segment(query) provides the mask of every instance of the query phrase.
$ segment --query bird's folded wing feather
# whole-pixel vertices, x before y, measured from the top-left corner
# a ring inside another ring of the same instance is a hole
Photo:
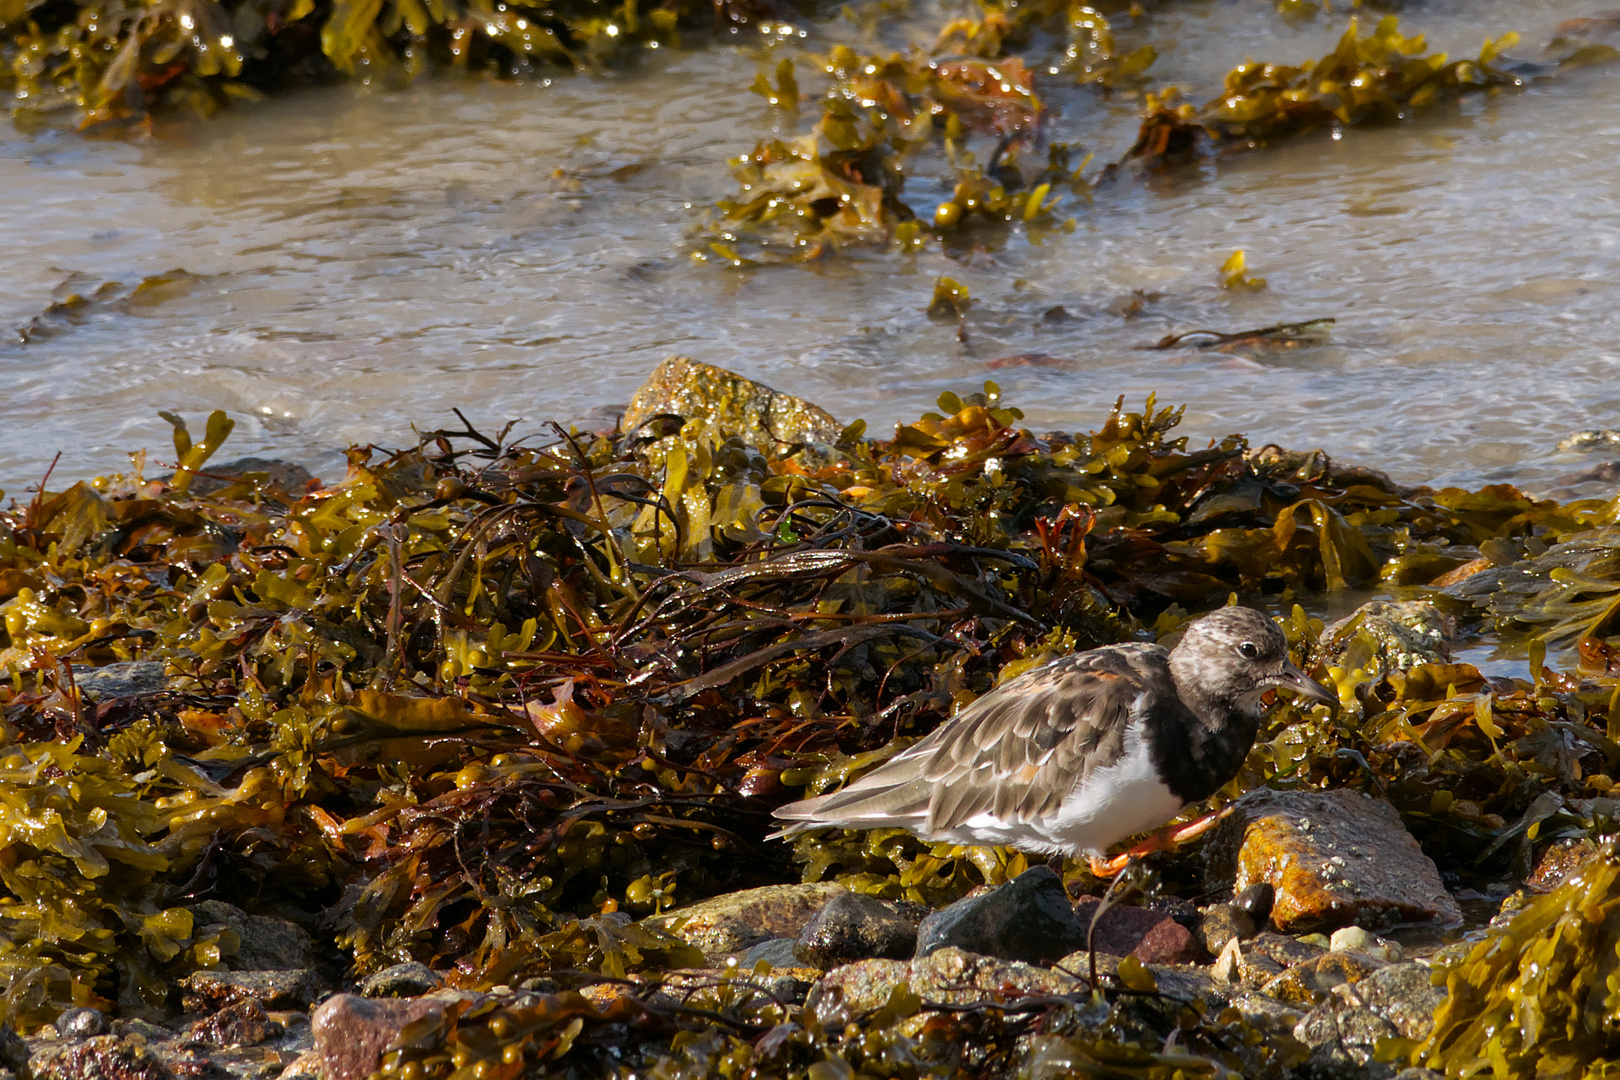
[[[1053,814],[1066,796],[1092,771],[1115,763],[1124,752],[1129,719],[1175,691],[1168,681],[1164,650],[1150,645],[1123,645],[1075,654],[1017,677],[979,699],[925,739],[837,793],[780,809],[778,817],[830,824],[912,818],[929,833],[952,829],[987,811],[1004,820],[1026,822]]]

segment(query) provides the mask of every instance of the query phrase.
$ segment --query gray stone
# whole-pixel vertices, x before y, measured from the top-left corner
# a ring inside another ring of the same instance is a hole
[[[102,1034],[44,1053],[33,1060],[32,1069],[35,1080],[174,1080],[175,1074],[144,1045],[144,1040]]]
[[[156,661],[127,661],[96,667],[73,667],[74,682],[83,697],[91,701],[100,702],[159,693],[165,690],[167,685],[166,664]]]
[[[359,989],[364,996],[373,998],[386,997],[414,997],[438,989],[443,983],[443,977],[421,962],[410,961],[394,965],[368,976],[360,982]]]
[[[1340,992],[1338,996],[1347,1000],[1357,1001],[1391,1022],[1403,1038],[1425,1039],[1433,1029],[1435,1013],[1446,1000],[1445,988],[1432,984],[1430,968],[1414,962],[1403,962],[1384,967]]]
[[[84,1038],[106,1034],[109,1030],[108,1019],[99,1009],[86,1007],[68,1009],[58,1016],[54,1026],[59,1034],[66,1038]]]
[[[337,994],[322,1003],[311,1016],[316,1074],[323,1080],[363,1080],[377,1070],[383,1052],[394,1040],[405,1025],[432,1012],[443,1012],[448,1001],[430,996],[411,999],[369,999],[351,994]]]
[[[745,971],[752,971],[761,960],[766,961],[774,968],[797,967],[801,962],[794,953],[798,943],[795,938],[773,938],[755,945],[745,952],[739,961],[740,968]]]
[[[229,927],[238,940],[237,951],[224,958],[231,968],[246,971],[291,971],[310,968],[314,961],[313,944],[307,932],[289,920],[275,916],[251,915],[232,905],[219,901],[204,901],[193,908],[194,920],[204,929],[211,924],[223,924]]]
[[[1247,912],[1230,904],[1215,904],[1206,909],[1203,913],[1198,926],[1198,938],[1211,956],[1218,956],[1226,947],[1227,943],[1233,940],[1244,940],[1254,936],[1256,929],[1254,921]]]
[[[882,900],[865,894],[846,892],[831,899],[810,919],[797,939],[794,954],[798,960],[813,967],[825,969],[860,959],[875,958],[901,959],[912,956],[917,942],[917,927]]]
[[[1432,1030],[1434,1013],[1445,999],[1444,989],[1431,985],[1429,969],[1412,962],[1386,966],[1355,982],[1333,987],[1331,994],[1302,1019],[1294,1034],[1311,1049],[1310,1059],[1300,1073],[1309,1080],[1338,1080],[1364,1076],[1377,1080],[1385,1080],[1396,1075],[1394,1067],[1377,1063],[1373,1058],[1379,1039],[1398,1037],[1423,1040]]]
[[[682,939],[711,958],[744,950],[773,937],[797,936],[817,910],[834,897],[848,891],[844,886],[830,882],[769,886],[722,895],[645,919],[643,925]]]
[[[943,948],[954,947],[1002,959],[1038,963],[1052,961],[1086,946],[1086,928],[1077,918],[1061,878],[1047,866],[1038,866],[979,896],[964,898],[925,918],[917,930],[916,956],[921,958]]]

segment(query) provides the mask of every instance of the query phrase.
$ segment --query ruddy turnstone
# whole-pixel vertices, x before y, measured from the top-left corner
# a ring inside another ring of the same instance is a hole
[[[1093,867],[1117,869],[1123,860],[1104,865],[1100,855],[1117,841],[1159,826],[1217,791],[1236,773],[1254,743],[1267,689],[1284,688],[1332,706],[1339,699],[1291,663],[1284,634],[1270,618],[1255,610],[1234,605],[1191,622],[1175,649],[1144,643],[1117,644],[1076,653],[1027,672],[986,694],[925,738],[842,790],[782,807],[774,815],[789,824],[774,837],[788,837],[820,827],[902,827],[926,840],[1013,847],[1036,854],[1090,855]],[[1178,842],[1191,837],[1185,828],[1169,839]]]

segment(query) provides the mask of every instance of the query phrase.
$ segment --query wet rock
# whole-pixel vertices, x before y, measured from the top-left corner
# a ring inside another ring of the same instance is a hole
[[[872,959],[835,968],[819,981],[809,1002],[820,1011],[839,1000],[854,1015],[884,1005],[895,988],[906,985],[927,1003],[962,1004],[983,1000],[993,995],[1011,1000],[1024,996],[1062,995],[1084,991],[1085,982],[1056,969],[1047,969],[1017,961],[1004,960],[948,945],[909,961]]]
[[[1062,880],[1049,867],[1039,866],[982,895],[964,898],[925,918],[917,929],[916,956],[920,958],[951,946],[1000,959],[1037,963],[1055,960],[1085,946],[1085,925],[1078,920]]]
[[[101,1034],[43,1054],[32,1063],[35,1080],[174,1080],[175,1074],[145,1046],[143,1041]]]
[[[1246,939],[1255,935],[1256,924],[1247,912],[1231,904],[1214,904],[1204,911],[1199,923],[1197,933],[1201,943],[1211,956],[1219,956],[1229,941]]]
[[[699,423],[722,435],[739,435],[751,446],[787,450],[792,444],[829,445],[835,443],[843,428],[829,413],[805,400],[785,394],[721,368],[680,357],[672,357],[661,364],[634,395],[621,422],[627,433],[663,414],[683,417],[688,424]]]
[[[186,1039],[222,1047],[255,1046],[283,1033],[282,1026],[270,1020],[262,1004],[257,999],[248,999],[231,1004],[193,1024],[186,1032]]]
[[[110,1030],[106,1016],[98,1009],[86,1007],[66,1009],[57,1019],[54,1026],[57,1032],[65,1038],[78,1039],[106,1034]]]
[[[1268,921],[1274,901],[1275,890],[1269,881],[1262,880],[1253,883],[1236,893],[1231,902],[1233,907],[1248,915],[1257,929]]]
[[[156,661],[127,661],[96,667],[73,667],[74,682],[84,698],[96,702],[149,695],[164,691],[167,686],[166,664]]]
[[[1399,944],[1374,935],[1359,927],[1346,927],[1335,931],[1330,938],[1329,947],[1332,952],[1356,952],[1383,963],[1392,963],[1402,959],[1403,951]]]
[[[233,969],[245,971],[290,971],[310,968],[313,963],[313,944],[307,932],[289,920],[274,916],[250,915],[235,906],[219,901],[205,901],[192,908],[196,923],[205,931],[209,925],[222,924],[228,927],[238,939],[237,951],[225,958]]]
[[[801,963],[796,954],[797,938],[773,938],[754,946],[745,952],[739,961],[739,967],[746,971],[752,971],[761,960],[768,962],[773,968],[795,967]]]
[[[794,953],[798,960],[813,967],[824,969],[861,959],[872,958],[902,959],[913,955],[917,940],[917,927],[882,900],[865,894],[846,892],[833,898],[814,915],[798,937]]]
[[[1174,919],[1166,918],[1150,929],[1130,954],[1145,964],[1171,965],[1176,964],[1199,964],[1209,961],[1209,954],[1193,933]]]
[[[1329,952],[1309,961],[1292,966],[1263,985],[1260,991],[1285,1003],[1306,1007],[1313,1006],[1325,998],[1332,989],[1343,984],[1357,982],[1379,968],[1378,962],[1360,954],[1348,952]]]
[[[240,1001],[256,1000],[268,1008],[308,1008],[317,990],[317,980],[313,972],[307,969],[286,971],[198,971],[181,981],[181,986],[189,992],[184,1002],[188,1010],[195,1012],[211,1012]]]
[[[1356,925],[1375,930],[1401,923],[1432,921],[1450,925],[1462,921],[1460,908],[1441,883],[1437,869],[1405,829],[1394,807],[1351,790],[1280,792],[1262,789],[1242,798],[1205,848],[1213,875],[1232,875],[1239,891],[1261,880],[1273,886],[1276,896],[1269,919],[1280,930],[1296,932]]]
[[[848,891],[844,886],[830,882],[769,886],[723,895],[642,920],[645,925],[680,938],[711,957],[743,950],[774,937],[797,936],[815,913],[831,899]]]
[[[198,475],[194,476],[189,489],[190,493],[200,496],[214,493],[253,474],[265,474],[264,483],[292,494],[301,494],[314,476],[299,464],[278,459],[249,456],[225,462],[205,464]]]
[[[1556,450],[1563,451],[1589,452],[1596,450],[1612,449],[1620,445],[1620,431],[1609,429],[1589,429],[1574,432],[1560,440],[1556,445]]]
[[[1099,952],[1117,956],[1131,955],[1155,929],[1166,923],[1175,924],[1174,918],[1163,912],[1125,905],[1114,905],[1103,912],[1092,933],[1091,942]],[[1084,897],[1075,906],[1075,915],[1081,928],[1082,947],[1101,903],[1097,898]]]
[[[1393,1067],[1379,1064],[1373,1057],[1379,1039],[1394,1037],[1422,1040],[1432,1031],[1435,1012],[1445,1000],[1445,990],[1431,984],[1429,968],[1413,963],[1400,963],[1374,971],[1358,981],[1334,987],[1330,995],[1301,1021],[1294,1034],[1311,1049],[1311,1057],[1301,1074],[1314,1080],[1329,1080],[1364,1076],[1379,1080],[1396,1075]]]
[[[1327,946],[1268,931],[1257,935],[1248,944],[1246,951],[1252,951],[1268,958],[1285,968],[1315,960],[1327,951]]]
[[[818,969],[802,966],[787,966],[760,973],[735,969],[677,969],[662,973],[659,987],[648,999],[652,1005],[681,1006],[719,1010],[758,1008],[774,1004],[785,1006],[802,1004],[811,988],[822,975]]]
[[[1440,664],[1450,661],[1445,645],[1448,628],[1446,617],[1435,604],[1425,601],[1379,601],[1365,603],[1350,615],[1328,626],[1321,637],[1331,662],[1348,670],[1359,669],[1380,675],[1393,671],[1406,671],[1421,664]]]
[[[1557,839],[1541,854],[1527,882],[1533,889],[1548,891],[1560,885],[1567,876],[1584,866],[1599,855],[1599,846],[1592,840],[1587,838]]]
[[[1226,946],[1211,968],[1211,976],[1218,984],[1242,987],[1257,990],[1279,976],[1286,970],[1284,965],[1254,949],[1245,947],[1238,939],[1232,939]]]
[[[33,1080],[30,1065],[31,1052],[25,1040],[7,1023],[0,1023],[0,1070],[9,1071],[15,1080]]]
[[[337,994],[322,1003],[311,1016],[316,1073],[323,1080],[363,1080],[377,1069],[382,1054],[406,1024],[434,1012],[442,1012],[447,1003],[446,999],[423,997],[411,999],[370,999],[351,994]]]
[[[359,989],[364,996],[373,998],[386,997],[414,997],[431,992],[443,984],[442,977],[424,964],[412,961],[394,965],[373,974],[360,982]]]

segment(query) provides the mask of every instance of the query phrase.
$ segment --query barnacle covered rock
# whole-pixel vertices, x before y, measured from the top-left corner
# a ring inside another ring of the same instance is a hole
[[[1270,921],[1285,932],[1355,925],[1376,929],[1400,923],[1431,921],[1452,924],[1462,921],[1460,909],[1442,884],[1436,868],[1402,825],[1399,815],[1388,803],[1349,790],[1280,792],[1261,789],[1241,800],[1210,845],[1215,874],[1234,873],[1236,890],[1264,879],[1276,889]]]

